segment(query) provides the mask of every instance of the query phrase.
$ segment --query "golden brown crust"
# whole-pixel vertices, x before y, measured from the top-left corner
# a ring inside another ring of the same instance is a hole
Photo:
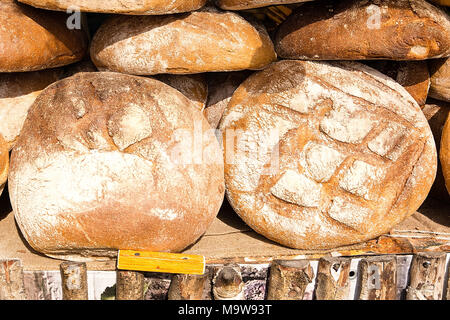
[[[164,74],[160,75],[154,76],[155,79],[161,81],[182,93],[184,95],[195,105],[198,110],[203,111],[206,106],[206,102],[208,98],[208,86],[206,82],[204,74],[184,75],[178,75]]]
[[[91,72],[95,71],[95,66],[90,62],[80,62],[64,67],[31,72],[11,73],[0,73],[0,133],[6,141],[10,150],[13,148],[29,109],[43,89],[56,81],[79,72]]]
[[[6,142],[0,134],[0,195],[1,195],[8,177],[9,165],[9,151],[8,146]]]
[[[217,140],[203,116],[187,98],[176,90],[158,80],[106,72],[81,73],[53,84],[45,89],[32,106],[11,158],[10,195],[17,222],[24,236],[33,248],[50,256],[71,257],[77,255],[111,257],[118,248],[157,251],[180,251],[198,239],[213,220],[221,205],[224,193],[223,160]],[[192,150],[192,137],[186,135],[195,131],[202,139],[196,150]]]
[[[69,30],[66,26],[67,15],[60,13],[40,10],[8,0],[0,0],[0,7],[0,47],[0,72],[14,72],[33,71],[62,66],[81,60],[87,52],[88,43],[86,33],[82,30]]]
[[[271,41],[263,26],[250,23],[236,13],[220,11],[210,7],[201,10],[185,14],[161,16],[116,16],[108,20],[102,25],[94,36],[91,48],[91,58],[99,69],[139,75],[150,75],[163,73],[178,74],[187,74],[220,71],[230,71],[246,69],[261,69],[276,59],[276,55]]]
[[[343,0],[339,1],[315,1],[306,3],[295,11],[280,27],[275,40],[277,54],[282,58],[297,59],[330,60],[353,60],[376,59],[399,60],[420,60],[434,58],[446,57],[450,55],[450,18],[443,10],[423,0],[395,0],[377,1]]]
[[[449,115],[445,124],[443,128],[440,149],[440,159],[442,167],[443,174],[445,179],[446,186],[449,193],[450,195],[450,115]]]
[[[389,76],[403,86],[412,96],[422,109],[426,103],[430,86],[430,75],[428,69],[427,61],[372,61],[366,63],[370,66]]]
[[[225,10],[243,10],[262,7],[289,4],[311,1],[313,0],[216,0],[216,5]]]
[[[445,59],[436,59],[428,61],[430,69],[431,78],[430,97],[440,100],[450,102],[450,57]]]
[[[231,99],[234,92],[239,86],[251,73],[251,71],[236,71],[238,72],[216,73],[211,73],[207,74],[209,93],[207,105],[204,111],[204,115],[208,121],[212,128],[217,128],[219,124],[226,107]]]
[[[441,153],[440,147],[442,139],[442,135],[444,126],[450,112],[450,103],[442,101],[432,99],[428,99],[427,103],[422,110],[430,125],[433,135],[437,149],[438,155],[442,154]],[[429,195],[435,198],[437,198],[443,201],[450,202],[450,197],[446,187],[445,181],[442,169],[442,164],[439,160],[437,170],[436,179],[432,187]]]
[[[289,247],[315,249],[335,247],[367,240],[387,232],[396,224],[417,210],[427,195],[435,177],[437,160],[435,146],[429,126],[418,105],[406,90],[397,83],[373,69],[358,63],[326,63],[285,60],[273,64],[263,71],[253,74],[236,90],[221,121],[220,129],[223,134],[227,196],[235,211],[256,231],[271,239]],[[236,135],[236,140],[229,136],[230,132]]]
[[[82,0],[18,0],[21,2],[40,8],[52,10],[66,11],[69,7],[75,7],[79,8],[81,12],[93,12],[138,15],[154,15],[171,14],[191,11],[196,10],[202,7],[206,4],[207,0],[177,0],[173,1],[163,0],[88,0],[90,1]]]

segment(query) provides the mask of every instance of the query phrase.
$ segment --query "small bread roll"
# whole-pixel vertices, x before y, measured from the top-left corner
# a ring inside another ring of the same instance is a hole
[[[431,80],[431,84],[429,96],[436,99],[445,101],[450,102],[450,58],[445,59],[434,59],[428,61],[430,68]]]
[[[9,163],[9,152],[8,147],[6,142],[0,134],[0,195],[1,195],[3,191],[8,177]]]
[[[273,64],[264,70],[251,75],[235,92],[226,109],[220,124],[225,157],[225,179],[228,200],[240,217],[257,232],[286,246],[302,249],[327,249],[369,240],[390,231],[392,227],[417,210],[427,196],[435,177],[437,161],[436,148],[428,122],[417,103],[401,85],[372,68],[355,62],[320,62],[285,60]]]
[[[206,4],[207,0],[123,0],[19,0],[19,1],[36,7],[45,9],[65,11],[70,8],[79,8],[80,11],[85,12],[112,13],[118,14],[141,15],[156,15],[169,14],[192,11],[201,8]]]
[[[277,54],[282,58],[295,59],[324,60],[420,60],[450,56],[450,19],[446,12],[424,0],[370,0],[366,1],[356,0],[342,0],[336,1],[328,0],[307,2],[299,8],[283,22],[277,33],[275,42]]]
[[[88,45],[87,34],[82,30],[68,30],[66,23],[68,16],[64,13],[41,10],[30,7],[16,2],[12,0],[0,0],[0,72],[18,72],[39,70],[67,65],[79,61],[86,55]]]
[[[263,26],[256,23],[252,24],[234,12],[223,12],[211,7],[207,7],[199,11],[177,15],[155,16],[116,16],[104,22],[93,38],[91,49],[91,58],[99,70],[106,70],[138,75],[151,75],[163,73],[176,74],[186,74],[221,71],[231,71],[247,69],[261,69],[277,59],[272,42]]]
[[[10,197],[16,220],[25,238],[34,249],[49,256],[74,260],[97,259],[115,256],[118,249],[178,252],[195,242],[206,230],[217,214],[222,203],[224,194],[223,157],[216,137],[200,111],[180,92],[157,80],[109,72],[79,73],[55,83],[45,89],[32,106],[11,157],[10,186]]]
[[[443,128],[440,149],[440,158],[441,164],[446,186],[449,193],[450,195],[450,113],[447,117],[447,118],[446,122]]]

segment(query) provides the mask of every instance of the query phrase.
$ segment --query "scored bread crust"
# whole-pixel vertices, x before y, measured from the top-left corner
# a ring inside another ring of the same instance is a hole
[[[435,178],[437,161],[436,148],[428,123],[416,102],[402,86],[374,69],[355,62],[337,62],[333,63],[284,60],[273,64],[264,70],[249,77],[234,93],[220,124],[225,158],[226,195],[235,210],[249,226],[270,239],[290,247],[305,249],[325,249],[365,241],[387,232],[396,224],[417,210],[426,197]],[[230,133],[238,137],[233,139]]]
[[[430,89],[429,96],[436,99],[445,101],[450,102],[450,58],[445,59],[437,59],[428,61],[430,67],[431,81],[431,85]]]
[[[67,15],[63,13],[39,10],[16,2],[11,0],[0,0],[0,7],[0,48],[0,72],[13,72],[34,71],[67,65],[79,61],[87,54],[88,42],[86,33],[82,30],[69,30],[66,25]]]
[[[214,219],[222,203],[224,194],[223,159],[217,139],[201,113],[184,95],[162,82],[152,79],[107,72],[80,73],[51,85],[42,92],[31,108],[11,157],[10,184],[10,197],[16,220],[25,238],[34,249],[50,256],[81,260],[115,256],[117,249],[128,249],[158,251],[180,251],[197,240]],[[192,139],[185,135],[195,132],[201,139],[200,149],[192,149]]]
[[[139,75],[150,75],[163,73],[178,74],[187,74],[220,71],[231,71],[247,69],[260,69],[277,59],[272,42],[263,26],[257,23],[251,23],[234,12],[223,12],[211,7],[207,7],[197,11],[178,15],[156,16],[115,16],[104,22],[93,38],[91,49],[91,58],[99,70],[106,70]]]
[[[6,142],[3,138],[1,134],[0,135],[0,195],[1,195],[3,191],[8,177],[9,163],[9,151],[8,146]]]
[[[275,43],[277,53],[280,57],[290,59],[327,60],[372,60],[376,59],[387,60],[420,60],[450,56],[450,18],[443,10],[423,0],[391,0],[377,1],[341,0],[339,1],[314,1],[306,3],[300,7],[280,26],[276,36]]]
[[[196,10],[202,7],[206,4],[207,0],[173,0],[169,1],[165,0],[18,0],[21,2],[40,8],[54,10],[65,11],[70,8],[77,8],[82,12],[89,12],[110,13],[136,15],[156,15],[171,14],[191,11]]]

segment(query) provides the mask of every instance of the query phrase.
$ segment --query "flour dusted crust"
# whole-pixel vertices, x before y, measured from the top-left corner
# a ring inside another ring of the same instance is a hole
[[[314,1],[306,3],[297,9],[280,27],[276,36],[275,44],[277,53],[280,57],[291,59],[326,60],[362,60],[366,59],[409,60],[421,60],[433,58],[448,57],[450,53],[450,17],[440,8],[435,6],[424,0],[371,0],[365,1],[353,0],[330,1]]]
[[[82,71],[95,71],[95,67],[87,62],[79,62],[63,68],[57,68],[31,72],[11,73],[0,73],[0,133],[5,139],[9,149],[12,149],[21,130],[29,109],[39,94],[49,85],[60,79]]]
[[[150,75],[163,73],[176,74],[187,74],[220,71],[230,71],[248,69],[261,69],[276,59],[272,42],[263,26],[250,23],[236,13],[220,11],[210,7],[201,10],[185,14],[161,16],[116,16],[108,20],[102,25],[94,36],[91,48],[91,58],[99,69],[139,75]]]
[[[153,77],[156,79],[163,82],[168,85],[175,89],[176,89],[184,95],[195,105],[198,110],[202,111],[205,109],[208,96],[208,85],[205,78],[205,75],[201,74],[187,75],[179,75],[164,74]]]
[[[212,128],[217,128],[224,112],[234,92],[239,86],[251,73],[251,71],[244,70],[246,71],[212,73],[207,74],[207,78],[209,94],[207,104],[204,110],[204,115],[208,121]]]
[[[171,14],[196,10],[202,7],[206,4],[207,0],[19,0],[19,1],[36,7],[45,9],[65,11],[69,8],[79,8],[80,11],[85,12],[115,13],[116,14],[143,15],[156,15]]]
[[[0,0],[0,72],[14,72],[33,71],[62,66],[79,61],[84,57],[87,52],[88,43],[86,33],[82,30],[69,30],[66,25],[67,15],[63,13],[39,10],[16,2],[11,0]]]
[[[9,163],[9,152],[8,147],[6,142],[0,134],[0,195],[2,194],[4,187],[8,177]]]
[[[158,80],[106,72],[80,73],[55,83],[45,89],[32,106],[11,157],[10,186],[10,197],[16,220],[25,238],[34,249],[50,256],[77,260],[96,259],[114,256],[117,249],[130,249],[156,251],[180,251],[197,240],[214,219],[222,203],[224,194],[223,160],[217,140],[203,116],[187,98],[176,90]],[[193,138],[197,141],[193,148]]]
[[[262,7],[289,4],[305,2],[313,0],[216,0],[216,5],[225,10],[243,10]]]
[[[437,159],[435,146],[429,126],[417,103],[402,86],[372,68],[353,62],[328,63],[284,60],[273,64],[264,70],[249,77],[235,92],[221,121],[220,128],[223,139],[227,196],[234,209],[251,228],[269,238],[289,247],[305,249],[330,248],[371,239],[388,231],[396,224],[415,211],[427,196],[435,176]]]
[[[429,61],[431,77],[431,86],[429,96],[436,99],[445,101],[450,102],[450,59],[449,58],[445,59],[437,59]]]

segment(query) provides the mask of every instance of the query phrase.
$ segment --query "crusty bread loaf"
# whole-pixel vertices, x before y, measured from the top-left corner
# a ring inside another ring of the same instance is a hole
[[[448,192],[449,192],[450,195],[450,113],[447,117],[447,118],[446,122],[443,128],[440,149],[440,160],[442,167],[443,174]]]
[[[243,10],[262,7],[279,5],[286,4],[290,4],[303,2],[312,1],[313,0],[216,0],[216,5],[225,10]]]
[[[186,75],[179,75],[164,74],[160,75],[154,76],[154,78],[165,83],[175,89],[176,89],[184,95],[195,105],[198,110],[203,111],[206,106],[206,102],[208,98],[208,85],[205,78],[204,74]]]
[[[0,72],[14,72],[33,71],[62,66],[81,60],[87,52],[88,41],[86,33],[82,30],[69,30],[66,25],[67,15],[62,13],[36,9],[25,5],[19,4],[12,0],[0,0],[0,49]]]
[[[225,109],[231,99],[234,92],[239,86],[251,73],[251,71],[239,71],[235,72],[231,72],[211,73],[207,74],[207,80],[209,91],[208,99],[206,108],[204,111],[204,115],[208,121],[212,128],[217,128],[219,124]]]
[[[13,73],[0,73],[0,133],[5,139],[9,149],[12,149],[21,130],[29,109],[34,102],[36,98],[44,88],[56,81],[79,72],[95,71],[94,66],[88,62],[81,62],[62,68],[57,68],[31,72]]]
[[[424,0],[370,0],[366,1],[356,0],[344,0],[336,1],[326,0],[308,2],[297,9],[280,27],[277,33],[275,43],[277,53],[281,58],[320,60],[362,60],[369,59],[404,60],[420,60],[450,56],[450,18],[443,10]]]
[[[56,10],[65,11],[69,8],[79,8],[80,11],[85,12],[93,12],[138,15],[152,15],[169,14],[192,11],[201,8],[206,4],[207,0],[123,0],[18,0],[21,2],[37,7],[52,10]]]
[[[392,78],[404,87],[412,96],[417,102],[422,109],[426,103],[430,86],[430,75],[426,61],[388,61],[384,60],[382,61],[373,61],[367,62],[367,64]]]
[[[9,152],[8,147],[6,142],[3,138],[1,134],[0,135],[0,195],[1,195],[4,189],[4,187],[8,177],[9,161]]]
[[[187,74],[218,71],[230,71],[246,69],[258,69],[264,67],[276,59],[272,43],[263,26],[250,23],[236,13],[220,11],[209,6],[201,10],[185,14],[161,16],[116,16],[108,20],[102,25],[94,36],[91,48],[91,58],[99,69],[139,75],[150,75],[162,73],[179,74]]]
[[[186,97],[166,84],[153,79],[108,72],[78,73],[78,74],[52,84],[43,91],[31,108],[11,157],[11,168],[9,177],[10,197],[16,220],[25,238],[34,249],[50,256],[78,260],[115,256],[117,248],[155,251],[180,251],[198,239],[214,219],[222,203],[224,194],[223,159],[219,144],[205,118]]]
[[[428,99],[427,103],[422,110],[429,123],[435,142],[437,149],[438,155],[440,155],[440,146],[442,138],[442,132],[447,118],[450,112],[450,103],[442,101],[432,99]],[[443,174],[441,162],[438,162],[436,178],[429,195],[435,198],[439,199],[443,201],[450,202],[450,196],[448,192],[445,184],[445,180]]]
[[[429,96],[436,99],[450,102],[450,58],[445,59],[439,59],[429,60],[430,71],[431,77],[431,84]]]
[[[378,71],[362,64],[349,62],[325,63],[321,62],[285,60],[273,64],[263,71],[252,74],[235,92],[220,123],[223,140],[225,159],[225,179],[228,199],[235,210],[250,227],[268,238],[290,247],[306,249],[330,248],[367,240],[387,232],[396,224],[417,210],[426,197],[435,178],[437,158],[435,145],[429,125],[417,103],[403,87]]]

